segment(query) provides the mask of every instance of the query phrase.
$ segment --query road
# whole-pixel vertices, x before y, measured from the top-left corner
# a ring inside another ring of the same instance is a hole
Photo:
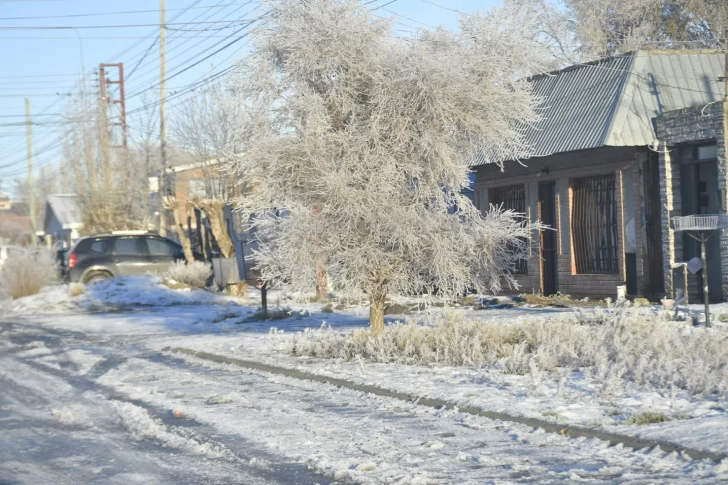
[[[149,332],[135,332],[113,322],[133,318],[153,320],[147,315],[64,315],[65,320],[82,319],[89,322],[89,331],[68,330],[58,327],[59,317],[19,317],[0,323],[0,484],[20,483],[271,484],[389,483],[406,484],[561,483],[572,481],[591,484],[626,483],[716,483],[716,465],[654,451],[644,452],[612,448],[597,440],[572,440],[521,426],[396,401],[314,383],[182,359],[150,350],[149,342],[169,335],[170,330],[150,325]],[[100,320],[115,331],[101,331]],[[181,417],[170,415],[168,409],[179,409]]]

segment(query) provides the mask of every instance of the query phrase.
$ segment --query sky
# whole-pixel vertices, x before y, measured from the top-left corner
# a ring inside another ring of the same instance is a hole
[[[27,177],[27,166],[24,98],[30,98],[35,171],[56,164],[60,157],[59,134],[67,127],[61,115],[63,103],[78,95],[79,79],[84,79],[94,98],[98,90],[97,72],[100,63],[124,63],[129,136],[140,135],[133,110],[157,100],[159,89],[159,0],[127,0],[123,2],[90,0],[0,0],[0,149],[0,192],[10,192],[13,179]],[[260,12],[256,0],[166,0],[168,32],[167,45],[168,112],[173,116],[176,103],[195,94],[181,90],[218,73],[247,51],[247,39],[240,37],[246,26],[239,21],[255,18]],[[373,0],[367,5],[382,16],[395,16],[397,35],[410,35],[419,28],[428,28],[440,25],[456,30],[459,12],[469,13],[489,8],[500,0]]]

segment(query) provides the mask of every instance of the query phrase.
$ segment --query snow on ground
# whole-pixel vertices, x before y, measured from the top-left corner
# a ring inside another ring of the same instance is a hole
[[[685,392],[662,393],[644,390],[618,395],[604,395],[595,382],[583,373],[550,375],[546,373],[523,375],[506,374],[496,369],[476,369],[442,366],[413,366],[394,363],[346,362],[287,355],[291,335],[279,331],[268,334],[252,333],[213,335],[201,335],[195,338],[181,337],[164,338],[150,345],[155,348],[181,347],[286,367],[428,397],[445,399],[456,402],[460,405],[548,420],[560,423],[607,429],[614,432],[648,438],[658,438],[703,450],[728,453],[728,403],[723,399],[692,396]],[[628,419],[646,412],[659,413],[676,418],[670,422],[639,426],[627,424]]]
[[[258,300],[254,294],[248,301],[223,297],[204,291],[177,291],[160,284],[159,279],[131,278],[85,288],[84,294],[72,298],[68,287],[59,287],[1,306],[2,316],[16,323],[13,331],[0,332],[0,356],[7,354],[54,371],[82,377],[103,368],[96,383],[157,408],[180,408],[187,417],[228,435],[244,436],[266,449],[312,466],[334,479],[350,478],[363,483],[512,483],[547,476],[542,483],[561,483],[571,480],[592,483],[638,482],[643,483],[713,483],[728,479],[728,466],[687,461],[679,457],[609,448],[599,441],[569,440],[520,426],[441,411],[308,382],[249,372],[175,355],[162,360],[150,358],[149,352],[177,346],[264,362],[426,396],[444,398],[468,405],[571,424],[601,427],[620,433],[663,439],[700,449],[728,453],[728,402],[692,396],[679,392],[636,391],[625,395],[602,395],[589,377],[577,372],[569,375],[507,375],[495,369],[346,362],[290,356],[291,335],[326,323],[343,332],[366,325],[366,308],[345,304],[333,313],[322,313],[321,303],[297,304],[274,292],[270,301],[291,307],[288,318],[269,322],[251,321]],[[105,406],[129,435],[214,459],[225,459],[225,449],[196,441],[189,443],[133,402],[121,401]],[[473,312],[478,319],[548,318],[572,310],[552,308],[512,308]],[[0,381],[28,387],[38,393],[57,385],[60,392],[71,392],[61,384],[2,366]],[[61,425],[83,427],[84,407],[72,402],[48,407],[49,416]],[[649,410],[681,418],[669,422],[639,426],[625,424],[625,419]],[[72,348],[43,339],[24,342],[20,336],[24,327],[30,332],[57,332],[57,339],[79,340]]]
[[[574,440],[522,426],[431,408],[311,382],[186,361],[153,353],[128,351],[128,345],[105,347],[93,339],[64,333],[55,344],[59,361],[77,346],[111,357],[114,363],[85,373],[75,368],[59,373],[48,359],[38,360],[40,356],[1,356],[0,386],[11,390],[1,399],[3,411],[23,415],[23,422],[32,422],[46,441],[61,440],[59,430],[69,432],[77,447],[71,456],[53,457],[52,461],[39,466],[9,446],[20,441],[32,443],[28,432],[11,429],[0,437],[7,445],[0,453],[0,474],[20,476],[29,468],[52,479],[54,469],[73,463],[74,477],[84,483],[120,482],[124,477],[120,465],[139,473],[138,480],[150,483],[195,483],[190,477],[180,482],[159,467],[159,462],[171,453],[177,475],[205,468],[222,475],[232,467],[244,474],[267,468],[273,455],[311,466],[328,479],[353,483],[416,485],[432,484],[533,483],[558,484],[573,481],[589,484],[614,483],[713,483],[728,479],[728,469],[703,461],[694,461],[659,451],[634,452],[596,440]],[[19,352],[40,335],[37,327],[18,325],[9,330]],[[153,411],[168,408],[180,410],[181,418],[164,421]],[[19,388],[33,385],[33,406],[11,400],[29,399]],[[237,451],[240,446],[263,450],[243,459]],[[237,476],[235,483],[268,483]],[[52,381],[71,382],[73,386],[53,386]],[[137,447],[153,456],[143,460]],[[107,449],[112,441],[118,445],[116,450]],[[84,378],[86,391],[76,378]]]
[[[235,305],[237,301],[211,292],[186,288],[182,289],[173,289],[163,284],[162,278],[153,276],[140,276],[111,279],[94,285],[85,286],[76,284],[46,287],[39,294],[15,300],[0,301],[0,311],[3,315],[37,313],[61,313],[74,310],[95,311],[128,310],[153,306],[198,305]],[[82,292],[78,296],[73,296],[77,288]]]

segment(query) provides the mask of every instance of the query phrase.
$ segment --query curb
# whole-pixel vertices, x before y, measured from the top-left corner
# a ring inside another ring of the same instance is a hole
[[[456,402],[434,398],[428,398],[371,385],[360,384],[344,379],[324,376],[308,372],[252,361],[237,359],[190,349],[165,347],[161,351],[188,355],[213,362],[233,365],[238,367],[280,375],[301,380],[306,380],[328,384],[333,386],[400,400],[437,409],[446,408],[462,413],[483,417],[493,420],[513,422],[571,438],[596,438],[613,446],[619,445],[636,450],[658,448],[667,453],[674,452],[684,454],[695,460],[710,460],[718,462],[728,458],[726,454],[700,450],[665,441],[645,439],[578,426],[564,425],[536,418],[531,418],[493,411],[488,411],[470,406],[461,407]]]

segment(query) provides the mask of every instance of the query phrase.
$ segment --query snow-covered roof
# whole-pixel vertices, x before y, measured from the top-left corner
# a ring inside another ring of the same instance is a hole
[[[559,71],[534,77],[532,81],[535,94],[542,98],[542,121],[526,129],[526,137],[537,157],[572,151],[608,146],[647,146],[655,140],[654,121],[656,116],[664,112],[721,101],[725,95],[723,83],[717,79],[725,74],[725,55],[718,51],[639,51],[632,53],[568,67]],[[495,160],[485,147],[476,165]]]
[[[82,215],[78,201],[78,196],[74,194],[57,194],[47,196],[46,211],[50,210],[55,216],[64,229],[72,229],[82,227]],[[47,212],[43,219],[47,221]]]
[[[167,172],[172,173],[177,173],[195,169],[200,168],[207,168],[216,166],[220,164],[220,160],[216,158],[211,159],[206,161],[190,163],[171,167],[167,168]]]

